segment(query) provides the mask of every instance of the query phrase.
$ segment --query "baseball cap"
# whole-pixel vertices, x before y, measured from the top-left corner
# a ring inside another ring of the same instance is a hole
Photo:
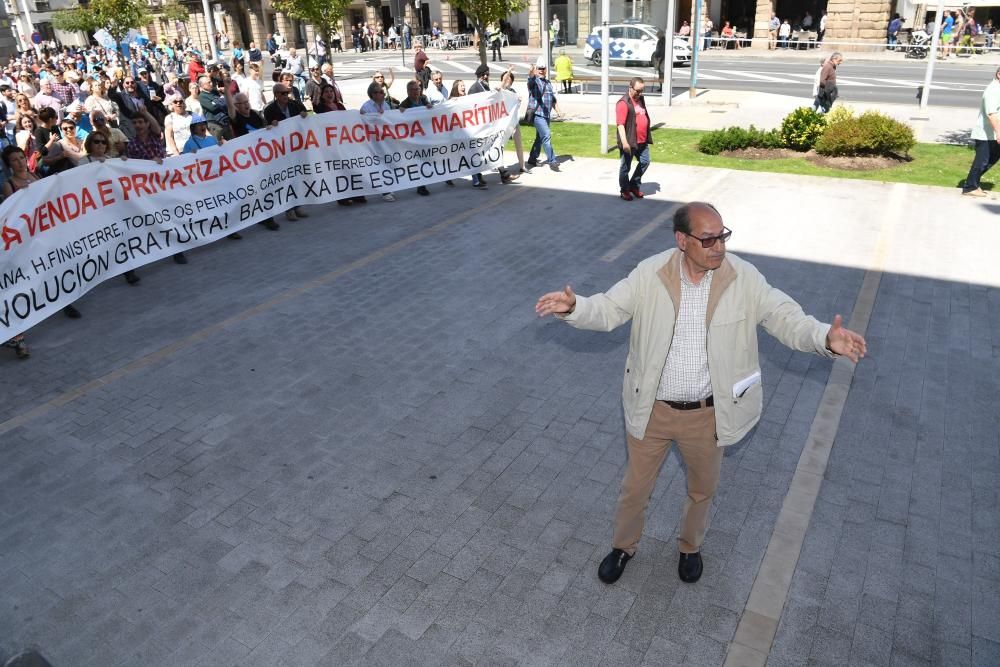
[[[202,124],[207,123],[207,119],[203,115],[199,114],[193,114],[191,118],[190,125]]]

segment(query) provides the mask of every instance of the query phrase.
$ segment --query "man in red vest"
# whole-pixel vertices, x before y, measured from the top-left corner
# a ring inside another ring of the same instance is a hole
[[[616,104],[617,143],[621,157],[619,174],[620,196],[624,201],[631,201],[636,198],[641,199],[646,195],[640,189],[642,176],[650,164],[649,146],[653,143],[650,128],[650,123],[643,97],[644,81],[641,77],[635,77],[630,80],[628,91]],[[630,178],[629,173],[634,158],[639,162]]]

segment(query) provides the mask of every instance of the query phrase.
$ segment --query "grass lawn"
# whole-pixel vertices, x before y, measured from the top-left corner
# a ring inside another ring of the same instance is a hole
[[[655,130],[651,158],[654,163],[665,163],[766,172],[773,172],[950,187],[958,187],[967,174],[973,158],[972,147],[917,143],[911,153],[912,161],[892,168],[869,171],[850,171],[817,166],[802,158],[755,160],[706,155],[697,151],[697,142],[706,131],[663,128]],[[600,125],[557,122],[552,124],[554,148],[558,154],[585,157],[600,157]],[[525,154],[529,150],[535,135],[534,128],[521,126]],[[990,190],[998,184],[987,173],[982,182],[983,189]],[[608,145],[613,149],[605,157],[618,159],[613,132]],[[506,149],[513,152],[513,142]]]

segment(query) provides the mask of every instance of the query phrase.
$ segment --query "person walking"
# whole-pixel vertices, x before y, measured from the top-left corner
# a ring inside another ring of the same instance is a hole
[[[832,107],[839,95],[836,78],[837,70],[838,66],[843,62],[843,55],[839,52],[834,52],[822,66],[819,78],[816,99],[821,113],[828,113]]]
[[[651,125],[643,97],[644,81],[641,77],[635,77],[630,80],[628,91],[616,104],[617,143],[620,154],[619,182],[620,188],[620,198],[626,201],[644,198],[645,194],[641,190],[641,180],[650,163],[649,147],[652,143]],[[633,159],[638,163],[631,177],[629,173]]]
[[[887,28],[887,50],[894,51],[898,42],[898,34],[902,27],[902,20],[899,14],[895,13],[893,17],[890,21]]]
[[[550,124],[553,113],[560,114],[552,83],[546,78],[547,72],[547,66],[543,57],[539,57],[535,65],[529,72],[528,85],[528,109],[534,112],[533,123],[536,133],[535,139],[529,152],[529,158],[526,164],[531,168],[537,166],[537,158],[544,147],[548,165],[552,171],[560,171],[556,156],[552,146]]]
[[[490,91],[489,72],[489,67],[484,64],[478,67],[476,71],[477,80],[468,89],[467,94],[471,95]],[[509,184],[518,178],[518,174],[510,174],[503,166],[499,166],[498,171],[502,184]],[[473,187],[484,191],[488,186],[485,177],[480,173],[476,173],[472,175]]]
[[[980,178],[1000,160],[1000,69],[998,67],[991,82],[985,89],[982,97],[977,121],[971,133],[975,149],[975,156],[963,187],[963,194],[975,197],[985,197],[986,193],[981,189]]]
[[[672,220],[676,247],[643,260],[630,274],[605,293],[587,297],[577,296],[570,287],[542,295],[534,306],[539,316],[555,315],[575,328],[608,332],[632,320],[622,398],[627,436],[628,460],[615,515],[612,549],[599,565],[598,578],[608,585],[618,580],[638,548],[650,495],[672,442],[676,442],[686,470],[687,494],[680,519],[678,576],[684,583],[696,583],[704,571],[701,551],[720,474],[724,447],[739,442],[761,418],[763,395],[756,328],[759,324],[788,348],[827,357],[844,356],[856,363],[867,353],[864,337],[843,327],[840,314],[826,325],[807,315],[792,298],[770,285],[753,264],[725,252],[731,234],[717,209],[707,202],[692,202],[678,208]]]
[[[768,50],[775,50],[777,46],[777,41],[778,31],[781,25],[781,21],[773,11],[768,24]]]
[[[414,65],[415,79],[421,82],[422,89],[426,89],[430,81],[431,70],[429,65],[430,59],[422,46],[419,42],[415,47],[416,51],[414,57]]]

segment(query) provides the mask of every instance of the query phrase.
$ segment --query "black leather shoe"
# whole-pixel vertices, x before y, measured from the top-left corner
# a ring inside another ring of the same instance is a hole
[[[691,554],[681,553],[678,564],[678,575],[682,582],[689,583],[693,583],[699,580],[703,571],[703,563],[699,552]]]
[[[601,581],[608,584],[614,583],[620,578],[624,571],[626,564],[632,557],[622,550],[615,548],[604,558],[599,567],[598,576]]]
[[[430,195],[430,193],[427,187],[425,186],[419,186],[417,189],[417,193],[422,196],[426,196]]]
[[[173,261],[177,264],[184,265],[188,263],[187,259],[183,252],[177,252],[173,257]]]
[[[63,308],[63,312],[65,316],[71,319],[78,319],[82,317],[82,315],[78,309],[72,305],[68,305]]]
[[[280,230],[280,226],[273,218],[269,218],[259,223],[267,229],[272,231],[276,231]]]
[[[135,285],[140,282],[141,278],[133,269],[124,273],[125,281],[130,285]]]

